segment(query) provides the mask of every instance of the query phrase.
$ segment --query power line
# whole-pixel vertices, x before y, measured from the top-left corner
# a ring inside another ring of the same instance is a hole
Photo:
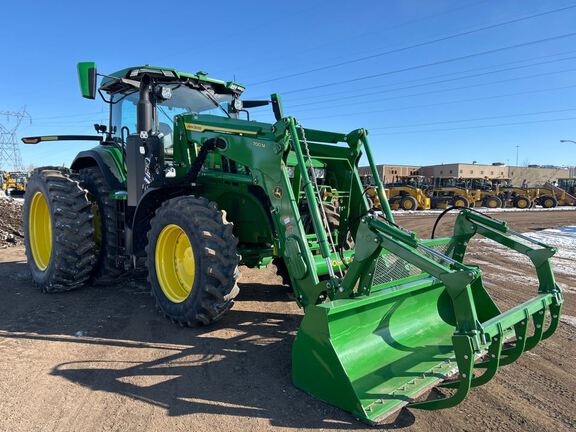
[[[389,126],[371,128],[367,128],[369,131],[415,127],[430,126],[440,125],[444,124],[461,123],[473,121],[478,121],[499,119],[537,115],[557,113],[573,111],[576,111],[576,108],[566,108],[566,109],[531,112],[527,113],[513,114],[494,116],[479,117],[475,118],[468,119],[450,120],[437,122],[423,123],[403,125]]]
[[[353,39],[363,39],[365,36],[376,33],[380,36],[395,30],[423,21],[429,22],[430,20],[438,17],[474,7],[488,1],[489,0],[481,0],[469,4],[463,5],[419,18],[406,21],[381,29],[364,32],[358,35],[353,35]],[[334,38],[329,42],[322,43],[318,45],[307,47],[303,47],[297,51],[300,54],[308,52],[315,52],[323,49],[327,46],[338,44],[342,41],[351,41],[350,34],[343,38]],[[278,64],[277,60],[281,60],[281,66],[285,69],[286,59],[286,55],[284,51],[278,51],[271,56],[267,56],[266,65],[274,64]],[[250,65],[234,69],[236,74],[242,71],[252,71],[254,65]],[[259,78],[253,74],[251,74],[251,78]],[[269,71],[268,75],[276,72],[274,71]],[[213,73],[218,71],[210,70]],[[235,78],[233,81],[238,82]]]
[[[40,117],[34,118],[37,120],[47,120],[52,119],[69,118],[80,117],[90,115],[108,114],[105,111],[101,110],[102,111],[77,114],[73,114],[63,115],[44,117]]]
[[[523,95],[570,89],[576,88],[576,84],[571,85],[535,90],[531,90],[519,92],[482,97],[464,99],[426,104],[415,105],[403,107],[396,107],[380,110],[374,110],[359,112],[354,112],[342,114],[303,118],[307,120],[326,119],[342,117],[349,117],[353,116],[387,112],[405,110],[417,108],[424,108],[435,107],[453,104],[485,100],[496,99],[506,97]]]
[[[284,95],[302,92],[322,88],[353,82],[361,81],[388,75],[390,75],[430,67],[454,62],[505,51],[553,41],[572,37],[576,36],[576,32],[573,32],[546,38],[531,41],[483,51],[433,62],[407,67],[390,71],[353,78],[308,87],[282,92]]]
[[[375,54],[319,67],[295,73],[285,75],[253,83],[248,85],[253,86],[312,73],[346,65],[364,61],[395,53],[401,52],[430,45],[452,39],[503,26],[539,17],[572,9],[576,7],[576,4],[564,7],[555,9],[535,14],[481,27],[426,41],[404,47],[398,48]]]
[[[576,50],[570,50],[546,55],[526,58],[519,60],[512,61],[467,69],[454,72],[449,72],[416,79],[400,81],[392,83],[368,86],[359,88],[355,90],[330,91],[330,95],[340,95],[355,94],[356,90],[374,89],[418,82],[425,80],[433,79],[462,74],[470,72],[479,71],[498,67],[527,62],[530,61],[576,53]],[[311,96],[302,96],[294,99],[290,99],[291,102],[303,100],[309,100]],[[526,65],[527,67],[542,64],[540,63],[534,63],[530,65]]]
[[[472,129],[477,129],[499,127],[521,125],[541,123],[558,122],[565,121],[576,120],[576,117],[568,117],[566,118],[550,119],[519,122],[507,123],[502,123],[489,125],[471,126],[460,127],[454,128],[448,128],[432,129],[416,131],[409,131],[393,133],[386,133],[370,134],[370,136],[386,136],[395,135],[412,134],[445,131],[465,130]]]
[[[439,74],[423,78],[400,81],[383,85],[358,88],[361,90],[369,88],[386,88],[397,89],[397,87],[391,87],[403,84],[407,84],[424,81],[423,80],[439,78],[456,75],[464,73],[482,70],[519,63],[562,55],[576,53],[576,50],[569,50],[547,55],[532,57],[514,61],[495,64],[487,66],[466,69],[461,71]],[[336,92],[330,91],[330,95],[346,95],[350,93],[356,94],[356,91],[344,90],[346,91]],[[255,114],[270,110],[268,106],[259,108],[252,109],[250,112]],[[291,103],[295,100],[290,98],[288,103],[285,102],[285,106],[289,109],[300,106],[303,106],[303,104],[292,105]],[[295,101],[304,100],[310,100],[311,96],[306,96],[304,97],[296,98]],[[526,65],[526,67],[537,66],[544,64],[539,62]],[[493,71],[489,71],[494,73],[506,70],[505,68],[501,70]],[[558,59],[557,61],[562,61],[566,59]],[[339,97],[338,101],[342,100]],[[424,83],[428,85],[429,83]]]
[[[576,56],[566,58],[518,66],[506,68],[454,78],[428,82],[401,87],[394,87],[381,91],[365,93],[356,93],[346,98],[346,100],[368,96],[373,97],[374,95],[415,88],[457,81],[465,79],[480,77],[498,73],[521,69],[564,61],[572,60],[576,59]],[[342,98],[333,98],[331,99],[321,99],[310,102],[290,105],[290,108],[329,103],[327,102],[342,101]],[[554,71],[541,74],[530,75],[525,77],[512,78],[512,80],[517,79],[522,79],[545,75],[565,72],[563,71]],[[492,83],[480,83],[476,85],[470,85],[469,87],[473,87],[479,85],[487,85]],[[494,83],[504,82],[509,80],[501,80],[493,82]],[[456,89],[467,88],[467,87],[460,87]],[[421,93],[415,95],[426,94],[428,93]],[[565,71],[571,71],[574,69],[569,69]],[[451,89],[446,90],[450,91]]]
[[[373,101],[370,102],[380,102],[407,98],[445,92],[461,90],[467,90],[473,88],[486,86],[527,79],[576,71],[576,68],[563,69],[565,70],[546,72],[522,76],[482,83],[473,84],[445,89],[433,90],[405,95],[401,95],[384,98]],[[322,110],[326,109],[323,107],[315,107],[299,110],[299,112],[305,112]],[[363,101],[346,103],[345,107],[356,105],[365,105],[369,102]],[[372,94],[378,94],[381,92],[376,92]]]

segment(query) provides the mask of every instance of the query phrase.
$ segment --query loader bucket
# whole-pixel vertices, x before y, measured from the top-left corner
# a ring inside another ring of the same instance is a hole
[[[367,253],[359,251],[350,269],[367,263],[370,272],[375,273],[370,291],[308,307],[294,343],[292,359],[293,365],[293,381],[296,386],[322,400],[351,412],[355,417],[371,423],[378,422],[407,405],[423,409],[436,409],[454,406],[463,400],[471,388],[488,382],[494,375],[499,366],[513,362],[525,351],[552,334],[557,326],[562,298],[551,272],[548,259],[554,252],[551,248],[522,238],[500,225],[487,228],[485,219],[477,220],[464,211],[454,237],[435,241],[404,242],[400,232],[395,239],[393,229],[385,228],[378,222],[367,222],[364,234],[359,231],[360,239],[376,238],[383,249],[376,248],[376,263],[371,266]],[[470,236],[463,231],[474,225],[474,233],[480,233],[531,257],[536,267],[540,282],[538,296],[505,312],[500,311],[484,288],[479,269],[465,265],[455,259],[462,254]],[[451,396],[441,399],[418,402],[414,400],[443,381],[443,386],[457,388]],[[544,331],[546,314],[549,309],[548,329]],[[531,319],[534,327],[533,335],[528,335]],[[474,375],[474,369],[483,370],[484,374]]]
[[[296,386],[322,399],[351,412],[359,419],[375,420],[383,414],[392,412],[454,372],[455,364],[449,361],[455,357],[451,339],[454,332],[454,315],[449,297],[446,293],[445,287],[426,278],[412,283],[400,291],[392,290],[379,292],[361,300],[340,300],[312,307],[306,313],[294,345],[293,354],[294,382]]]

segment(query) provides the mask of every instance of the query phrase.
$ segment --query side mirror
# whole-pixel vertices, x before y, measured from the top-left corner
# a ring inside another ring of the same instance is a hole
[[[273,111],[276,120],[278,121],[284,117],[283,108],[280,96],[275,93],[271,95],[271,99]]]
[[[82,96],[89,99],[95,99],[96,94],[97,80],[97,71],[95,62],[81,62],[77,64],[80,87]]]

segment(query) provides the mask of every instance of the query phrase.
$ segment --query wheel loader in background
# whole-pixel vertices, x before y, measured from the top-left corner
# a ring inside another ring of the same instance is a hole
[[[568,179],[559,179],[558,182],[558,187],[563,190],[569,194],[573,196],[576,196],[576,178],[570,178]]]
[[[513,207],[521,209],[529,209],[535,205],[533,196],[527,188],[516,187],[512,186],[504,186],[496,189],[498,195],[502,201],[504,207]]]
[[[7,196],[16,197],[21,197],[25,194],[27,179],[27,173],[21,172],[4,172],[2,175],[2,188]]]
[[[576,205],[576,198],[573,193],[572,195],[566,190],[547,181],[543,186],[538,187],[540,199],[539,200],[541,205],[545,208],[560,206],[572,206]]]
[[[465,208],[458,214],[452,238],[421,239],[396,224],[378,175],[365,128],[341,133],[306,128],[293,117],[284,114],[278,94],[267,100],[242,100],[243,85],[214,79],[203,73],[192,74],[147,65],[128,68],[103,76],[98,87],[96,65],[87,61],[78,65],[82,95],[93,100],[97,91],[110,106],[110,125],[96,125],[98,135],[53,135],[22,138],[26,145],[61,140],[94,140],[98,146],[78,154],[69,169],[50,167],[35,169],[28,184],[23,213],[27,259],[34,281],[46,292],[68,291],[93,282],[115,280],[140,260],[145,260],[150,288],[163,315],[182,325],[206,325],[224,317],[238,293],[238,266],[262,267],[274,259],[284,267],[296,300],[305,312],[292,349],[292,380],[297,387],[368,422],[376,422],[407,405],[414,408],[433,409],[452,407],[462,401],[472,387],[489,382],[501,365],[510,363],[556,331],[563,300],[549,261],[556,250],[510,229],[507,224]],[[500,311],[484,287],[480,268],[465,264],[466,247],[475,235],[484,236],[531,259],[540,280],[535,297],[507,311]],[[381,215],[372,214],[358,172],[358,163],[362,154],[366,154],[382,207]],[[251,107],[271,105],[276,121],[271,124],[242,118]],[[438,384],[456,389],[444,399],[422,401],[416,398]]]
[[[467,179],[459,179],[457,185],[467,190],[477,191],[471,198],[480,198],[474,203],[474,207],[500,208],[504,205],[501,199],[498,195],[498,192],[491,180],[487,178],[469,178]]]
[[[430,196],[432,208],[447,208],[451,206],[455,206],[465,208],[470,207],[474,207],[477,202],[482,202],[482,195],[480,190],[470,189],[460,182],[455,178],[435,178],[432,183],[432,187],[428,189],[428,195]]]
[[[399,176],[396,182],[385,185],[387,194],[389,198],[389,203],[392,209],[413,210],[427,210],[431,208],[430,198],[426,193],[426,187],[425,178],[422,176]]]
[[[415,178],[408,177],[400,177],[398,182],[388,184],[384,186],[385,193],[388,198],[389,205],[392,210],[427,210],[431,208],[430,203],[430,199],[426,193],[426,189],[419,187],[424,185],[417,182]],[[376,210],[382,210],[376,187],[373,183],[372,176],[363,176],[361,180],[364,187],[364,192],[371,204],[371,207]]]

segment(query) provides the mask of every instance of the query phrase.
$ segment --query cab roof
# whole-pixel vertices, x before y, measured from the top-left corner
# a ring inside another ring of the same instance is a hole
[[[240,95],[245,89],[245,87],[233,81],[224,81],[209,77],[207,73],[203,72],[190,73],[178,71],[176,69],[147,65],[139,66],[129,67],[107,75],[102,80],[100,86],[100,90],[112,93],[120,92],[129,87],[120,80],[123,78],[138,81],[146,74],[150,75],[160,81],[170,82],[181,81],[193,81],[206,84],[220,92]]]

